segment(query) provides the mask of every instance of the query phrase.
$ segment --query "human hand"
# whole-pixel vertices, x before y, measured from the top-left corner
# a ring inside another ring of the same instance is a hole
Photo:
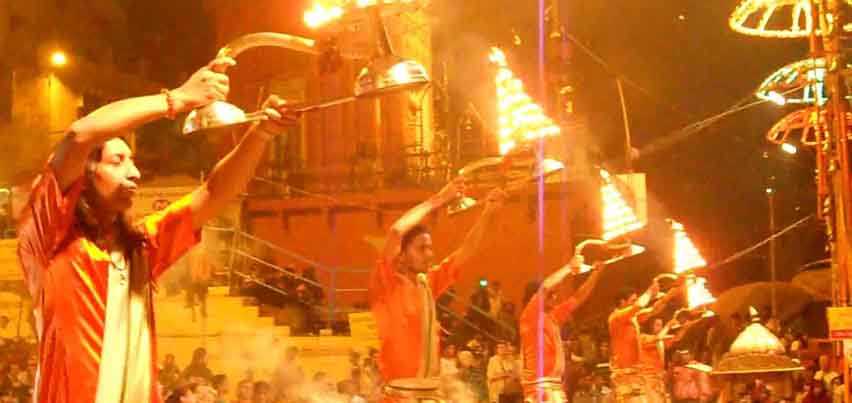
[[[229,78],[224,72],[227,67],[236,65],[235,60],[229,57],[222,57],[211,61],[208,65],[201,68],[194,73],[179,87],[170,92],[174,103],[174,108],[176,113],[181,113],[204,106],[213,102],[226,99],[229,91]]]
[[[443,203],[445,203],[455,199],[463,196],[465,193],[466,186],[464,177],[458,176],[451,181],[440,190],[435,196]]]
[[[297,122],[300,114],[289,109],[287,102],[276,95],[270,95],[262,106],[261,110],[267,119],[259,123],[259,129],[266,133],[274,135],[278,135],[282,133],[286,130],[286,126],[291,125]]]
[[[508,193],[501,188],[495,188],[490,191],[486,197],[486,209],[496,210],[503,207],[508,197]]]

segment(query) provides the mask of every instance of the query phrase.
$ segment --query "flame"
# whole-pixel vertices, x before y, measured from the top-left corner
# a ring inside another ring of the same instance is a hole
[[[691,310],[714,303],[717,299],[706,288],[706,279],[699,277],[693,277],[688,279],[687,280],[687,287],[686,291],[688,308]]]
[[[706,262],[689,237],[686,233],[682,224],[672,220],[672,228],[674,232],[674,272],[679,274],[701,267],[706,266]]]
[[[560,134],[560,128],[549,118],[545,115],[542,107],[532,101],[531,97],[524,91],[523,83],[515,77],[513,73],[508,67],[506,56],[499,48],[493,47],[488,59],[498,67],[495,81],[497,89],[498,113],[498,142],[501,155],[505,155],[519,144],[544,137],[554,136]]]
[[[313,30],[343,17],[348,10],[368,7],[378,5],[403,4],[408,4],[416,2],[426,2],[423,0],[315,0],[312,8],[304,13],[303,18],[306,25]]]
[[[644,223],[639,220],[632,207],[628,205],[612,181],[609,173],[604,170],[600,170],[600,174],[604,180],[604,184],[601,189],[603,205],[603,234],[602,239],[607,240],[611,240],[620,236],[639,229],[643,227]]]

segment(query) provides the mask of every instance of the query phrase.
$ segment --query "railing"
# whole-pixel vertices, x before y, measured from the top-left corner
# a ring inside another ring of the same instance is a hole
[[[372,270],[366,269],[330,266],[288,250],[267,240],[252,235],[240,230],[211,226],[205,226],[205,230],[231,234],[230,244],[225,251],[228,255],[228,270],[230,278],[239,277],[283,296],[293,296],[286,291],[265,282],[252,273],[248,273],[236,268],[243,265],[237,263],[237,259],[258,264],[297,280],[321,289],[327,293],[329,299],[328,310],[328,325],[330,328],[335,317],[338,312],[351,312],[351,309],[341,309],[337,303],[337,293],[366,293],[368,288],[336,288],[338,273],[357,273],[367,275]],[[307,278],[284,268],[276,264],[253,255],[243,249],[251,250],[251,244],[261,245],[294,261],[315,267],[328,273],[330,277],[330,284],[326,285],[315,279]],[[495,340],[500,339],[444,305],[438,304],[438,309],[459,320],[466,325],[489,338]],[[494,320],[489,313],[465,301],[461,301],[465,309],[470,309],[482,315],[513,336],[516,335],[516,329],[502,322]],[[457,294],[447,290],[448,295],[460,301]]]

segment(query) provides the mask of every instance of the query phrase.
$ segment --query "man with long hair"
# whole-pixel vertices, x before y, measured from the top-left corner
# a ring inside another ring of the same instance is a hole
[[[575,256],[569,263],[547,277],[540,285],[534,282],[528,285],[525,295],[526,304],[519,321],[523,364],[523,382],[524,402],[529,403],[547,402],[560,403],[570,401],[562,387],[562,380],[565,370],[565,355],[561,333],[561,327],[571,316],[573,312],[587,300],[598,281],[603,265],[597,263],[588,278],[570,297],[561,301],[557,288],[569,275],[578,273],[582,264],[582,258]]]
[[[427,216],[456,198],[464,189],[463,181],[457,178],[436,194],[407,212],[392,225],[382,254],[372,274],[369,290],[371,308],[375,318],[380,339],[379,368],[385,382],[403,378],[426,377],[438,377],[440,368],[438,355],[439,328],[435,312],[435,299],[447,290],[459,277],[461,268],[474,256],[490,222],[505,198],[505,191],[496,188],[488,194],[482,214],[467,235],[460,247],[436,266],[432,266],[433,250],[431,234],[421,223]]]
[[[130,148],[120,136],[156,119],[167,118],[226,98],[229,80],[222,72],[225,66],[236,64],[231,58],[220,58],[197,71],[179,88],[156,95],[126,99],[106,105],[73,123],[66,137],[57,145],[44,170],[34,183],[29,202],[19,222],[19,256],[26,284],[33,300],[39,343],[39,378],[35,388],[35,402],[156,402],[158,398],[153,298],[154,282],[184,253],[199,242],[202,225],[217,214],[247,185],[264,153],[266,141],[282,131],[283,125],[294,118],[283,101],[273,96],[265,102],[263,110],[268,120],[250,127],[238,145],[213,168],[205,183],[196,190],[136,223],[130,222],[129,213],[141,179]]]

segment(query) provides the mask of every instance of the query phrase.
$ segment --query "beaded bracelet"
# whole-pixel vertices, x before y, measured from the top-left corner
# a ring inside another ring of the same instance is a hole
[[[168,89],[162,89],[161,94],[165,95],[167,106],[166,118],[173,120],[176,118],[176,111],[174,105],[174,100],[171,93]]]

